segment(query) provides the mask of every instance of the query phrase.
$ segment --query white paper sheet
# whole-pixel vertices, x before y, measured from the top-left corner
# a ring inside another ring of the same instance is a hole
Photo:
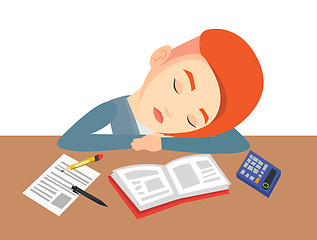
[[[73,192],[71,188],[73,184],[74,185],[84,190],[101,174],[87,166],[83,166],[79,168],[65,172],[61,172],[61,170],[70,165],[79,162],[64,154],[57,160],[36,180],[22,193],[52,212],[59,216],[76,200],[79,195]]]

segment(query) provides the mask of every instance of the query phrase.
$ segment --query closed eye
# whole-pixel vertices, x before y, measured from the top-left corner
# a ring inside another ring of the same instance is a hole
[[[176,82],[176,79],[174,77],[173,86],[173,87],[176,93],[179,94],[179,93],[176,88],[176,84],[175,86]]]
[[[189,118],[187,116],[187,120],[189,124],[195,128],[196,128],[196,126],[190,122]]]

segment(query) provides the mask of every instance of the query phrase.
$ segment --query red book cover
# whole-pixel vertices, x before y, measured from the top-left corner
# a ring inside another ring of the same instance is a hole
[[[216,192],[204,194],[199,195],[180,199],[169,202],[152,208],[141,211],[139,210],[138,209],[124,192],[114,180],[111,176],[108,176],[109,181],[129,208],[135,216],[138,219],[142,218],[146,216],[150,215],[168,208],[184,203],[197,200],[218,196],[226,194],[229,194],[229,190],[224,190]]]

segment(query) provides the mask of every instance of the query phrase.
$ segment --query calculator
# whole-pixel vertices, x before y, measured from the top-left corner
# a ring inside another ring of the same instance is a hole
[[[281,170],[274,166],[252,151],[250,151],[243,162],[236,174],[237,178],[238,178],[247,184],[267,197],[269,197],[273,190],[281,174]]]

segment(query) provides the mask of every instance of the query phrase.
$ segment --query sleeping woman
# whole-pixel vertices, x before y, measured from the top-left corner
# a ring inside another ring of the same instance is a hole
[[[250,146],[248,142],[234,127],[241,123],[253,110],[261,97],[263,86],[263,77],[261,67],[257,58],[251,48],[242,38],[231,32],[219,29],[211,29],[205,31],[199,36],[173,49],[169,46],[164,46],[155,51],[152,55],[150,61],[151,68],[142,86],[133,95],[120,97],[101,104],[89,112],[74,124],[58,141],[58,146],[64,149],[76,151],[103,151],[134,148],[135,151],[143,150],[153,151],[166,150],[200,153],[212,153],[219,154],[240,152],[248,150]],[[97,132],[102,129],[107,129],[106,133],[101,134]]]

